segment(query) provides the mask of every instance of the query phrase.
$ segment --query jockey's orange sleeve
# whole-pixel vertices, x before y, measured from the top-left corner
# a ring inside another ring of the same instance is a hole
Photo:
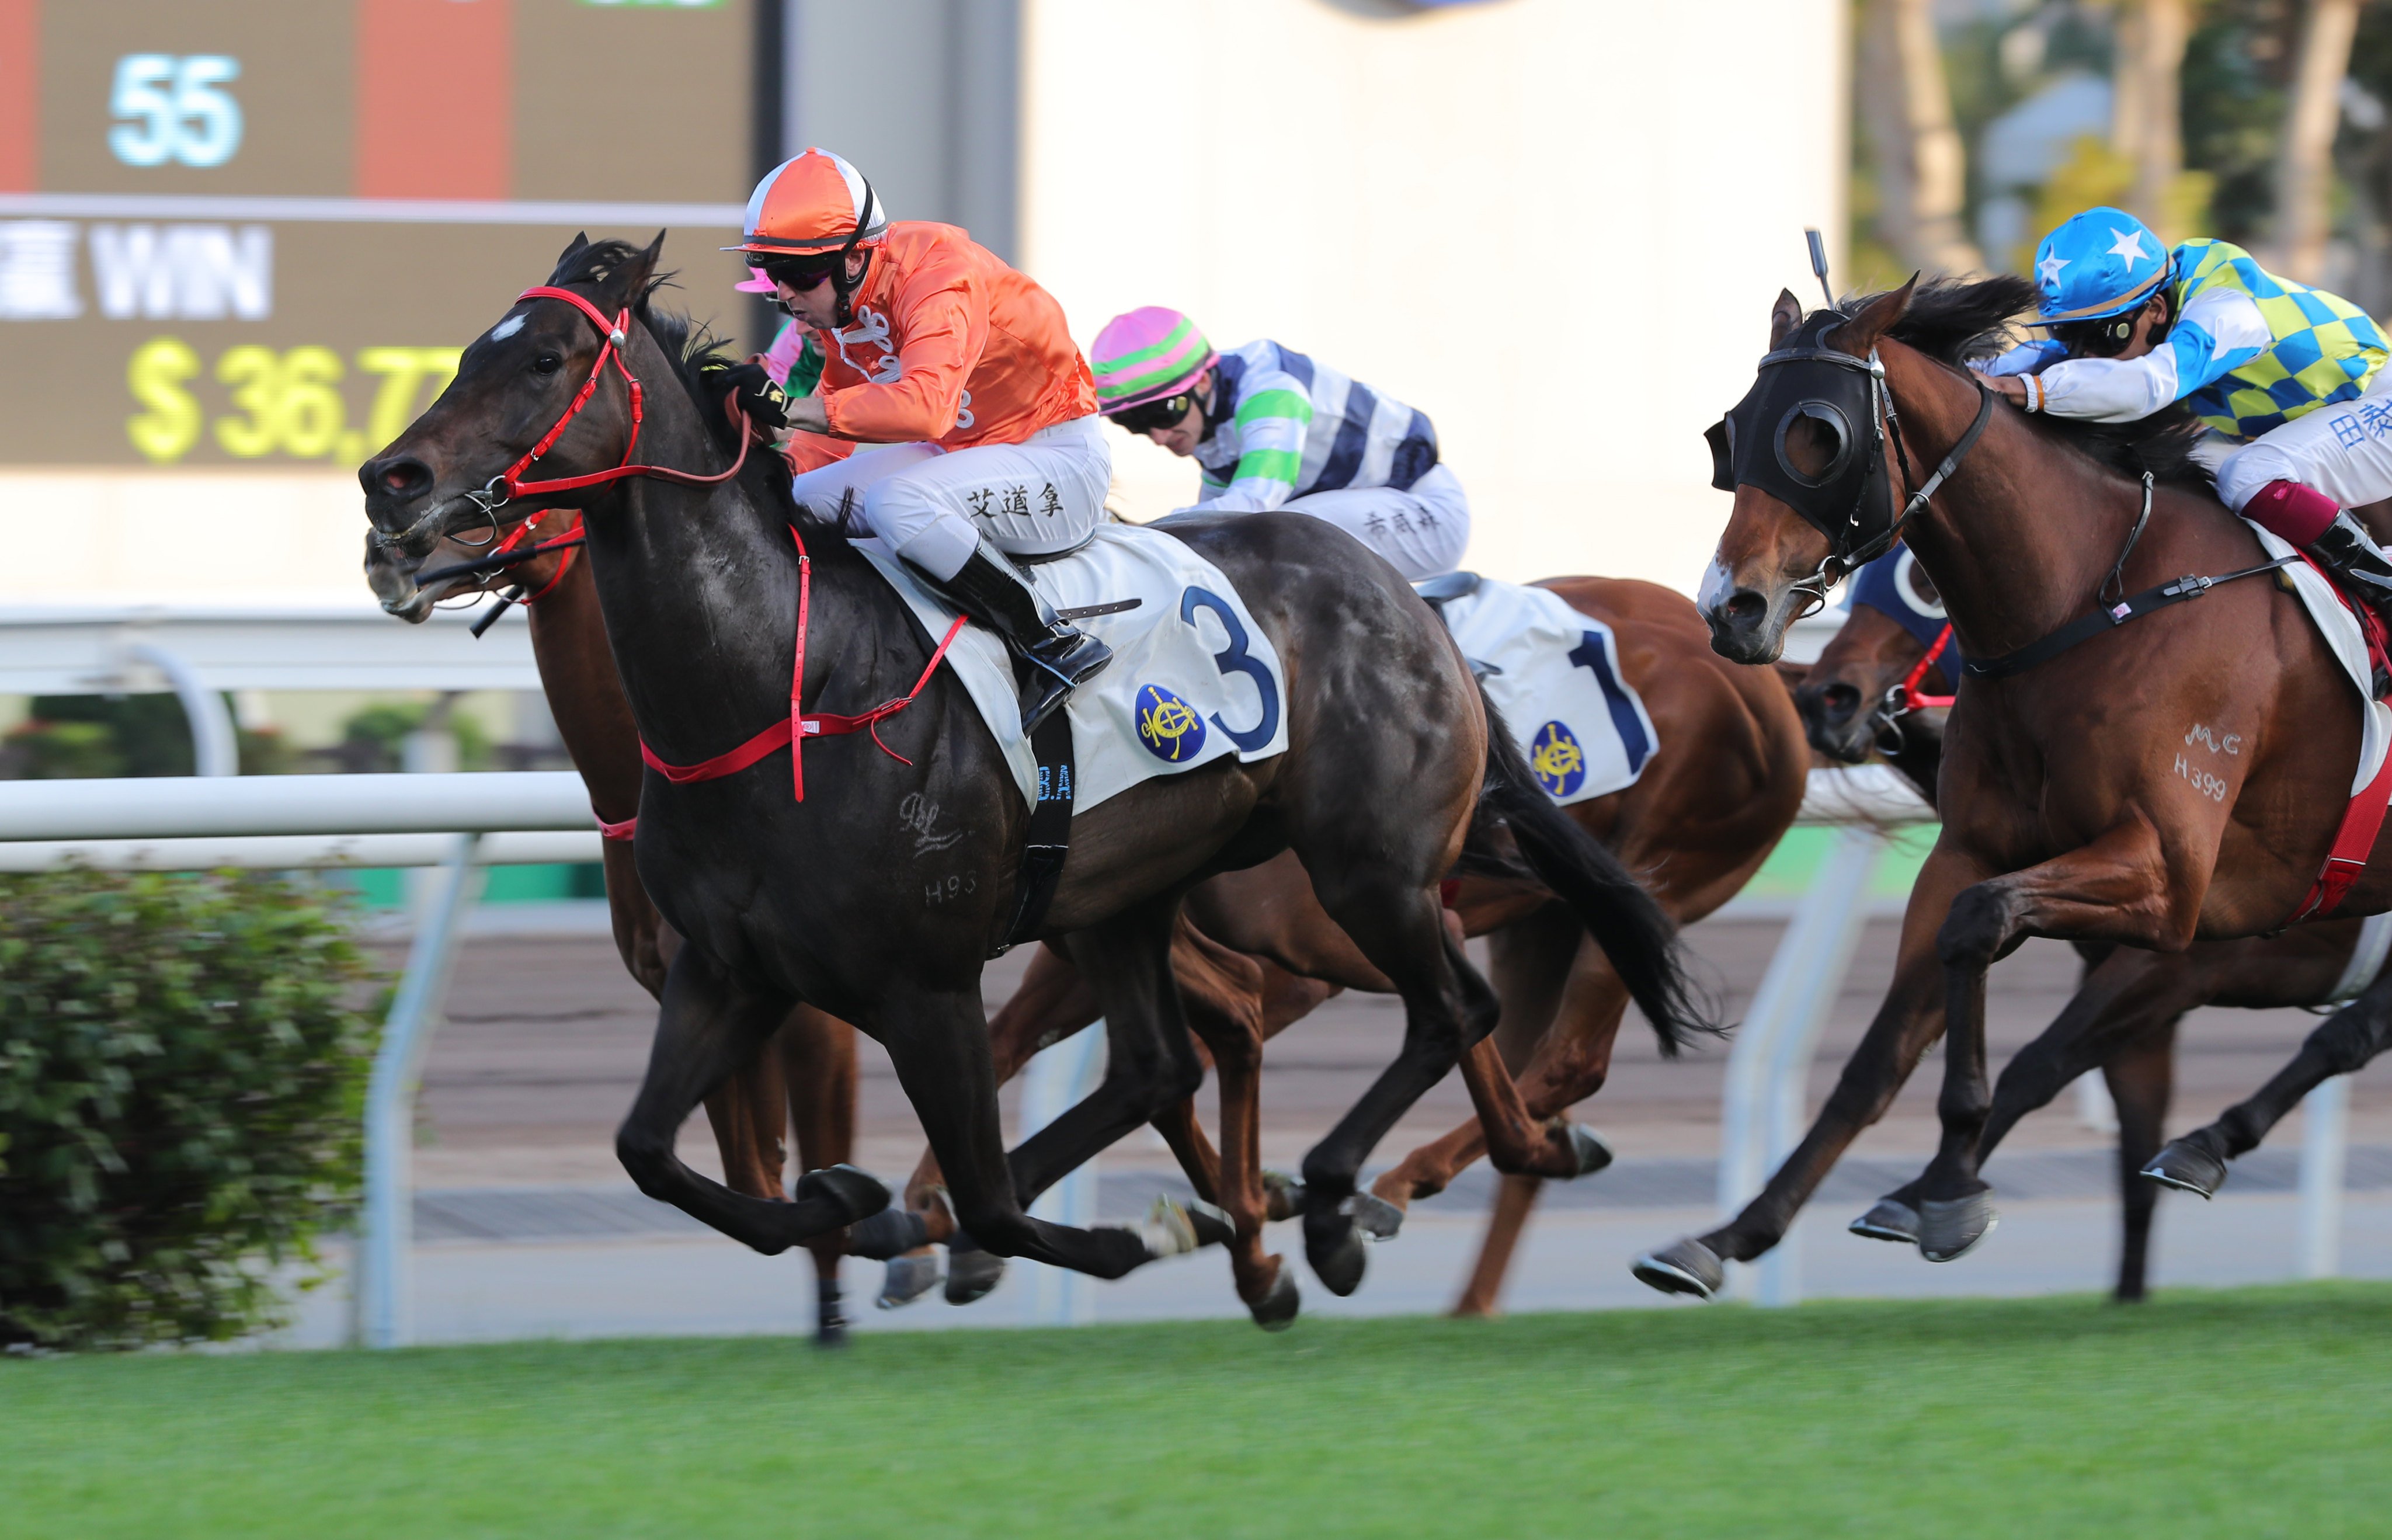
[[[1053,296],[954,227],[922,222],[893,223],[854,302],[852,324],[823,334],[826,359],[820,389],[831,438],[864,443],[935,442],[946,449],[1021,441],[1041,429],[1091,414],[1097,410],[1092,379]],[[826,463],[840,453],[810,434],[792,437],[789,458],[803,470]]]

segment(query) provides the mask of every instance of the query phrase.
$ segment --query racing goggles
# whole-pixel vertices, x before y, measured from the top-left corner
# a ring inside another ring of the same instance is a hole
[[[2075,357],[2112,358],[2122,351],[2131,339],[2141,307],[2118,316],[2053,327],[2051,335]]]
[[[1144,435],[1176,425],[1184,420],[1196,402],[1194,391],[1187,390],[1169,397],[1138,404],[1108,415],[1109,421],[1132,433]]]
[[[770,281],[798,293],[810,292],[831,279],[845,260],[844,251],[803,256],[767,256],[757,260],[756,265]]]

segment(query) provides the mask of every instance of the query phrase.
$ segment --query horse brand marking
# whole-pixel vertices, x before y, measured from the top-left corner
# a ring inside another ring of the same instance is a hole
[[[2208,725],[2196,724],[2189,731],[2183,739],[2187,747],[2198,741],[2214,753],[2239,755],[2242,738],[2239,734],[2218,735]]]
[[[2189,762],[2182,753],[2175,755],[2174,772],[2186,780],[2197,792],[2214,802],[2223,803],[2229,785],[2223,778],[2204,769],[2198,768]]]
[[[914,853],[916,856],[947,849],[963,840],[966,831],[954,829],[942,832],[935,828],[941,810],[940,805],[919,792],[907,794],[900,803],[899,827],[913,833],[916,839]]]
[[[926,907],[954,901],[976,892],[976,877],[966,874],[949,876],[942,880],[933,879],[926,883],[925,894]]]

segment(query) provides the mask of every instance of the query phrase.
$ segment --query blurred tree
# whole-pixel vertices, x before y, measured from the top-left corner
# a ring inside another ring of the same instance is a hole
[[[2286,106],[2286,82],[2300,17],[2295,0],[2210,0],[2201,11],[2186,54],[2181,84],[2183,144],[2186,164],[2214,177],[2205,227],[2188,233],[2212,235],[2254,248],[2263,242],[2275,204],[2273,168]]]
[[[2195,7],[2194,0],[2121,0],[2117,11],[2111,148],[2132,166],[2132,181],[2124,204],[2173,243],[2201,233],[2212,177],[2184,170],[2181,82]]]
[[[2342,115],[2343,82],[2348,71],[2362,0],[2308,0],[2280,136],[2274,177],[2275,229],[2269,265],[2285,276],[2308,282],[2322,281],[2332,217],[2333,150]]]
[[[1878,233],[1883,243],[1904,267],[1963,273],[1982,268],[1982,259],[1961,222],[1966,192],[1966,154],[1956,126],[1931,0],[1868,0],[1864,13],[1859,90],[1861,112],[1873,152]]]

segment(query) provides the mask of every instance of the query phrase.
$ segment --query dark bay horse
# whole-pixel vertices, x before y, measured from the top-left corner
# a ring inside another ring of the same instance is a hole
[[[392,613],[419,624],[441,598],[511,584],[538,599],[524,606],[544,696],[566,748],[589,788],[594,816],[618,826],[636,817],[643,770],[636,729],[612,658],[589,568],[570,548],[542,555],[486,578],[460,577],[420,587],[370,542],[367,578]],[[808,1005],[795,1007],[762,1053],[706,1097],[705,1105],[729,1186],[747,1196],[776,1199],[784,1195],[784,1129],[793,1126],[802,1169],[840,1164],[852,1154],[857,1069],[852,1027]],[[670,962],[682,943],[642,886],[629,841],[607,839],[601,849],[613,933],[629,972],[652,995],[660,998]],[[844,1246],[835,1233],[809,1243],[817,1276],[816,1341],[832,1346],[846,1337],[838,1275]],[[436,561],[468,562],[484,551],[444,542],[435,547]]]
[[[1921,1252],[1938,1259],[1965,1252],[1994,1220],[1977,1151],[1990,1108],[1982,1035],[1985,969],[2028,934],[2178,952],[2196,940],[2246,937],[2283,927],[2311,893],[2347,803],[2362,725],[2350,684],[2298,601],[2264,578],[2226,583],[2006,677],[1966,679],[1948,725],[1938,798],[1945,821],[1908,902],[1892,989],[1819,1119],[1759,1196],[1726,1226],[1640,1260],[1647,1283],[1699,1294],[1717,1287],[1723,1259],[1748,1259],[1770,1248],[1851,1138],[1876,1117],[1929,1042],[1947,1034],[1942,1146],[1918,1186]],[[1961,361],[1989,351],[2034,294],[2022,280],[1904,287],[1807,321],[1789,294],[1772,313],[1772,361],[1748,401],[1844,399],[1842,434],[1821,412],[1793,410],[1764,424],[1745,406],[1731,445],[1736,503],[1701,595],[1717,648],[1740,661],[1774,659],[1790,621],[1835,576],[1898,529],[1944,596],[1962,651],[1973,663],[2016,653],[2093,610],[2099,593],[2137,593],[2187,573],[2225,576],[2265,560],[2255,536],[2218,503],[2195,461],[2182,414],[2120,428],[2039,418],[1988,401]],[[2379,863],[2369,867],[2340,907],[2345,915],[2380,911],[2392,892]],[[2236,749],[2200,756],[2201,777],[2180,772],[2190,734]],[[1837,507],[1792,489],[1796,481],[1840,488]],[[1861,463],[1887,471],[1845,498]]]
[[[1553,810],[1499,732],[1443,627],[1393,571],[1335,529],[1300,515],[1176,519],[1170,530],[1225,570],[1283,661],[1290,750],[1265,762],[1220,761],[1136,787],[1073,820],[1071,855],[1040,934],[1061,938],[1105,1003],[1111,1061],[1097,1091],[1007,1156],[979,992],[982,959],[1006,938],[1028,811],[980,714],[890,585],[836,531],[790,502],[786,474],[765,455],[743,465],[745,430],[702,396],[684,325],[649,308],[661,238],[647,248],[580,242],[465,356],[442,398],[360,476],[378,536],[402,561],[420,561],[440,534],[519,516],[508,495],[525,484],[587,507],[588,554],[610,641],[642,741],[661,763],[695,764],[790,721],[800,693],[824,713],[910,698],[870,739],[815,740],[800,802],[774,753],[740,773],[677,783],[656,771],[643,782],[635,852],[644,883],[686,942],[670,964],[648,1076],[618,1138],[618,1155],[641,1188],[768,1254],[878,1213],[887,1190],[852,1168],[808,1172],[792,1204],[762,1203],[697,1176],[672,1154],[679,1121],[801,1000],[835,1013],[882,1041],[939,1156],[961,1222],[986,1247],[1111,1278],[1195,1244],[1185,1215],[1143,1228],[1082,1230],[1031,1219],[1023,1204],[1107,1144],[1189,1095],[1201,1073],[1169,969],[1181,896],[1203,879],[1294,850],[1326,908],[1405,999],[1407,1034],[1397,1060],[1305,1162],[1306,1248],[1315,1272],[1340,1294],[1359,1285],[1364,1253],[1348,1206],[1360,1163],[1387,1126],[1493,1027],[1496,1000],[1441,923],[1436,886],[1460,855],[1484,793],[1543,879],[1571,897],[1662,1033],[1697,1033],[1667,917],[1617,861]],[[909,793],[949,809],[962,841],[922,854],[897,815]],[[808,600],[800,676],[790,678],[802,585]],[[632,380],[645,380],[644,425],[632,434]],[[538,449],[542,483],[520,483]]]
[[[1655,719],[1657,749],[1636,783],[1562,810],[1645,879],[1664,910],[1681,926],[1706,916],[1744,886],[1800,811],[1809,762],[1793,703],[1773,672],[1729,663],[1711,650],[1702,620],[1683,595],[1642,581],[1570,576],[1543,581],[1579,611],[1612,627],[1625,675]],[[1488,1045],[1491,1071],[1514,1077],[1521,1101],[1488,1131],[1478,1116],[1410,1155],[1373,1182],[1375,1228],[1389,1232],[1410,1200],[1436,1193],[1484,1153],[1505,1173],[1488,1235],[1454,1313],[1491,1315],[1513,1252],[1544,1179],[1580,1174],[1541,1161],[1555,1150],[1536,1138],[1537,1126],[1598,1091],[1604,1082],[1629,995],[1618,975],[1553,891],[1521,874],[1465,868],[1450,904],[1465,934],[1489,936],[1502,1019]],[[1265,1190],[1253,1143],[1259,1108],[1249,1064],[1259,1065],[1261,1045],[1343,988],[1385,993],[1391,986],[1322,909],[1300,864],[1285,856],[1212,880],[1190,894],[1173,964],[1192,1020],[1222,1019],[1206,1045],[1232,1038],[1222,1085],[1222,1142],[1238,1155],[1231,1168],[1256,1185],[1236,1192],[1188,1103],[1157,1124],[1200,1195],[1242,1216],[1283,1218],[1284,1184]],[[1037,959],[1020,988],[990,1024],[999,1078],[1097,1018],[1098,1002],[1066,960],[1050,951]],[[923,1204],[939,1179],[935,1161],[926,1156],[908,1187],[909,1201]]]
[[[1997,1079],[1978,1151],[1987,1159],[2021,1117],[2048,1104],[2082,1073],[2100,1068],[2117,1109],[2122,1235],[2115,1299],[2132,1302],[2147,1296],[2149,1242],[2157,1190],[2142,1174],[2160,1152],[2173,1086],[2173,1054],[2179,1020],[2190,1010],[2210,1004],[2258,1009],[2315,1005],[2328,998],[2346,973],[2366,920],[2337,920],[2305,925],[2275,937],[2199,942],[2179,955],[2111,946],[2084,946],[2088,966],[2079,992],[2046,1031],[2017,1053]],[[1846,763],[1860,763],[1873,748],[1898,750],[1887,757],[1934,803],[1944,713],[1915,710],[1888,717],[1885,705],[1925,656],[1927,644],[1882,609],[1856,604],[1795,696],[1814,747]],[[1868,1238],[1916,1243],[1918,1191],[1914,1182],[1881,1200],[1852,1228]],[[1930,696],[1951,694],[1941,666],[1930,664],[1921,684]]]

